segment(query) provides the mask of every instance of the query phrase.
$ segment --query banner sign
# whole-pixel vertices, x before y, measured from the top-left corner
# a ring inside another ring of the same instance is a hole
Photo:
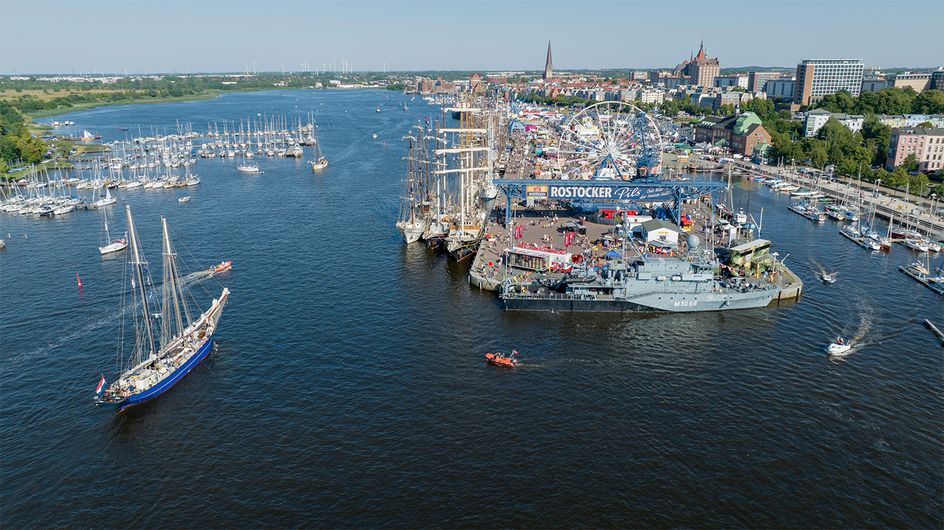
[[[526,185],[526,197],[541,198],[547,199],[548,195],[548,186],[544,185]]]
[[[627,185],[614,184],[610,186],[590,186],[572,185],[562,186],[550,185],[548,197],[552,199],[575,200],[583,200],[603,202],[610,201],[663,201],[672,200],[673,196],[670,190],[663,188],[650,188]],[[529,189],[533,187],[528,185],[528,197],[533,196]]]

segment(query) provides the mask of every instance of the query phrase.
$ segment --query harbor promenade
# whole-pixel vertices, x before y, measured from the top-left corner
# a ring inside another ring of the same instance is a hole
[[[931,212],[931,200],[923,198],[916,198],[922,202],[921,206],[910,200],[906,201],[899,197],[886,195],[887,190],[878,191],[874,185],[863,183],[861,191],[858,184],[836,180],[830,180],[789,170],[783,167],[763,166],[742,161],[734,161],[732,167],[754,174],[777,177],[801,186],[818,190],[825,195],[837,200],[845,199],[853,200],[860,195],[864,208],[871,209],[874,205],[877,216],[904,224],[916,225],[918,230],[939,241],[944,239],[944,217]],[[940,198],[935,204],[935,208],[941,208],[940,203]]]

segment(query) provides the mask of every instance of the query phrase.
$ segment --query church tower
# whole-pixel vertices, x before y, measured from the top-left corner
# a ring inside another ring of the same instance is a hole
[[[553,68],[552,59],[551,44],[549,40],[547,50],[547,54],[545,67],[544,72],[542,79],[545,81],[549,81],[553,76]]]

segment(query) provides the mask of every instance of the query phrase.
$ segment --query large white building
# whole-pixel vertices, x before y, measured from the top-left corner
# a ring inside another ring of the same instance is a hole
[[[858,59],[839,59],[835,60],[805,60],[797,66],[794,93],[794,102],[800,105],[808,105],[820,100],[826,95],[833,94],[842,90],[848,91],[852,96],[858,96],[862,87],[864,68],[864,63]]]
[[[815,136],[821,127],[825,125],[830,118],[834,119],[849,129],[853,132],[861,132],[864,122],[864,116],[860,115],[852,115],[841,113],[834,113],[821,109],[815,109],[807,113],[805,118],[804,133],[805,137],[810,137]]]

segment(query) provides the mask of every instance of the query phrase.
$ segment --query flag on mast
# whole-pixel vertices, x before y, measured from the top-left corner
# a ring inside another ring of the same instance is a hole
[[[103,374],[102,374],[99,382],[96,388],[96,395],[101,395],[106,383],[106,381]]]

